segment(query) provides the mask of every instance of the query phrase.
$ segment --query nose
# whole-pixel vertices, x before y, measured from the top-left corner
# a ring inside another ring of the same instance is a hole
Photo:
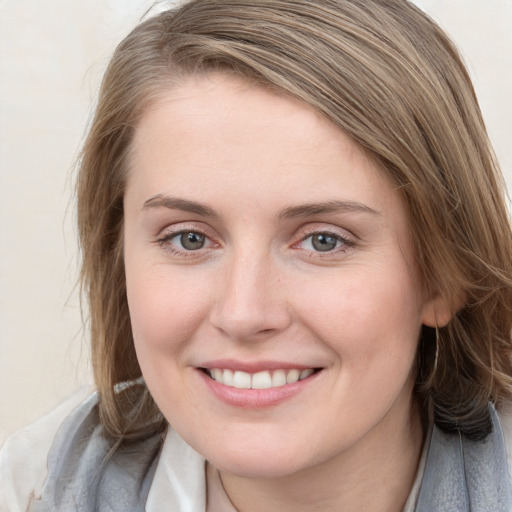
[[[291,314],[285,298],[283,282],[283,275],[269,253],[259,255],[247,251],[242,254],[234,254],[226,265],[219,280],[221,284],[216,295],[217,299],[211,311],[211,322],[213,326],[231,339],[242,341],[258,340],[275,335],[288,327],[291,321]]]

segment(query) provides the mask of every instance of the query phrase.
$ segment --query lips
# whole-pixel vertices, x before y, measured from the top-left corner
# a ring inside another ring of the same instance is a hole
[[[295,363],[273,360],[261,361],[245,361],[230,359],[217,359],[204,362],[196,367],[196,373],[209,391],[218,399],[231,407],[249,409],[258,409],[276,406],[312,387],[325,374],[324,367],[307,366]]]
[[[277,388],[303,380],[311,376],[316,370],[312,368],[302,369],[295,368],[291,369],[284,369],[268,370],[251,373],[239,370],[234,371],[230,369],[213,368],[206,370],[212,379],[221,384],[239,389],[266,389]]]

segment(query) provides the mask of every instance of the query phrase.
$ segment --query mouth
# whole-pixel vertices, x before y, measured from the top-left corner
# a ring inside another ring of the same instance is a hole
[[[312,368],[300,369],[296,368],[290,369],[279,369],[262,371],[251,373],[239,370],[235,370],[218,368],[200,368],[204,373],[213,380],[222,385],[238,389],[249,389],[260,390],[278,388],[296,383],[307,379],[322,370],[320,368]]]

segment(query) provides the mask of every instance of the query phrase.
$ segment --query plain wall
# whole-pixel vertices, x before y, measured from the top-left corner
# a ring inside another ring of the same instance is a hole
[[[75,286],[78,266],[74,225],[73,164],[92,110],[102,72],[115,46],[154,2],[147,0],[4,0],[0,2],[0,442],[9,433],[38,417],[79,387],[91,381],[86,340],[81,327],[80,308]],[[510,139],[512,112],[512,0],[417,0],[418,4],[438,21],[453,37],[462,51],[474,80],[489,131],[508,182],[512,184],[512,146]]]

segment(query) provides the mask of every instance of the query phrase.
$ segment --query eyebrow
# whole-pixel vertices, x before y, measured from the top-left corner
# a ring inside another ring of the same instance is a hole
[[[207,206],[194,201],[158,194],[158,195],[152,197],[144,202],[142,210],[157,208],[162,208],[175,209],[197,214],[202,216],[215,218],[219,216],[214,210]]]
[[[379,212],[364,204],[352,201],[342,201],[335,200],[319,203],[311,203],[287,207],[280,212],[276,217],[280,220],[304,217],[321,214],[330,213],[362,213],[376,215],[381,215]],[[208,206],[197,202],[185,199],[158,194],[145,201],[142,209],[164,208],[180,210],[196,214],[207,217],[218,218],[217,212]]]
[[[287,207],[278,216],[279,220],[304,217],[321,214],[330,213],[362,213],[374,215],[381,215],[381,213],[362,203],[351,201],[339,201],[335,200],[331,201],[318,203],[313,203]]]

